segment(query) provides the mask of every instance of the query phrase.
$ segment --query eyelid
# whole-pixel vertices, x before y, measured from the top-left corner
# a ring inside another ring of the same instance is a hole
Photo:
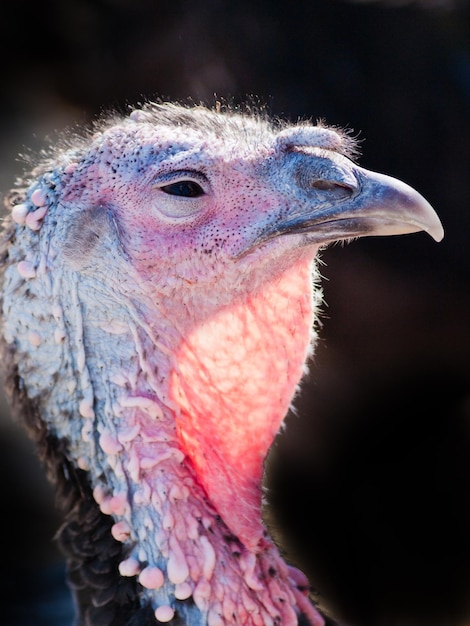
[[[159,189],[167,185],[181,181],[191,180],[200,184],[206,194],[210,189],[210,185],[206,176],[199,171],[189,170],[179,170],[177,171],[170,172],[157,176],[156,178],[151,186],[152,189]]]

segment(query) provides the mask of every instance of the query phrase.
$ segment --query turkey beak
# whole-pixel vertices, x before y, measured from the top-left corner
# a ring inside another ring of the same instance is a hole
[[[300,189],[296,193],[296,201],[292,202],[293,209],[283,214],[282,219],[264,229],[257,241],[257,244],[282,234],[303,234],[305,238],[304,244],[321,244],[363,236],[394,235],[425,231],[437,241],[443,239],[444,231],[439,218],[429,203],[413,188],[397,179],[354,166],[353,168],[336,167],[330,171],[330,177],[305,180],[305,176],[301,177]]]

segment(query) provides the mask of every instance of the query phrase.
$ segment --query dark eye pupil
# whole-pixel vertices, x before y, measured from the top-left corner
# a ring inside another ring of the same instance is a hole
[[[167,194],[172,195],[192,198],[197,197],[204,195],[204,191],[201,186],[197,183],[193,181],[187,180],[189,181],[180,181],[163,186],[160,189]]]

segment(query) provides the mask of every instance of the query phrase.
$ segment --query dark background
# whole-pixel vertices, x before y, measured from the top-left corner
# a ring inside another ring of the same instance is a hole
[[[1,23],[0,188],[6,192],[21,169],[17,153],[43,146],[46,135],[65,126],[85,123],[110,107],[122,109],[147,97],[214,102],[215,96],[241,102],[248,96],[256,96],[274,114],[291,118],[310,117],[353,129],[363,139],[361,165],[401,178],[419,190],[439,212],[447,234],[439,245],[423,233],[399,237],[362,239],[346,247],[333,246],[323,254],[324,295],[321,340],[294,414],[274,447],[268,465],[269,523],[289,559],[307,571],[322,606],[345,626],[466,626],[470,621],[470,242],[470,8],[464,2],[349,2],[337,0],[304,0],[297,2],[186,0],[155,2],[148,0],[61,0],[37,2],[18,0],[3,6]],[[71,608],[64,586],[61,560],[51,539],[61,519],[30,444],[5,411],[0,423],[0,473],[2,533],[2,590],[0,622],[3,626],[62,626],[70,622]]]

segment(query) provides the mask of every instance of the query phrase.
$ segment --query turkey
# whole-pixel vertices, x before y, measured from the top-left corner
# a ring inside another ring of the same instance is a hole
[[[293,400],[316,340],[316,317],[321,298],[316,258],[319,250],[331,242],[367,235],[389,235],[425,231],[438,241],[444,235],[438,216],[423,197],[401,181],[360,168],[354,161],[356,144],[347,132],[306,121],[292,125],[249,110],[148,102],[126,114],[101,119],[93,128],[52,148],[8,196],[1,250],[2,359],[7,397],[34,439],[64,511],[64,522],[56,537],[67,561],[69,585],[74,596],[77,626],[137,626],[170,623],[175,625],[322,626],[330,622],[309,599],[309,584],[303,573],[285,562],[262,521],[263,462]]]

